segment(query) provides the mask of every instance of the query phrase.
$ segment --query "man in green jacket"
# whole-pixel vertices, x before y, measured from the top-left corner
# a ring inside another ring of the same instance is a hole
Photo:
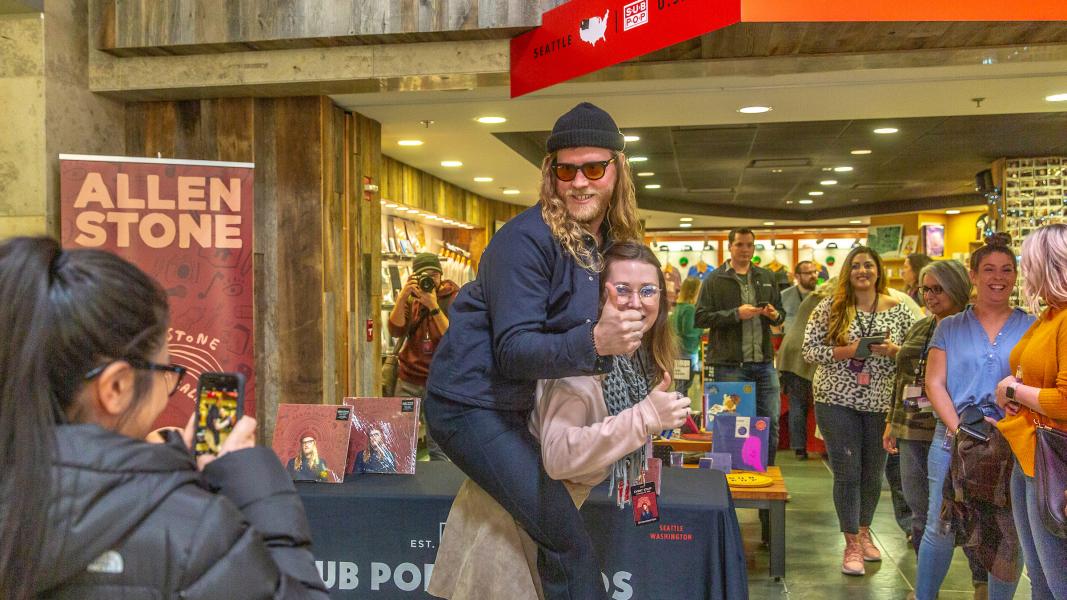
[[[728,236],[730,259],[708,276],[702,286],[695,310],[696,326],[709,328],[709,340],[706,362],[713,367],[714,382],[749,381],[756,385],[756,414],[770,420],[768,464],[775,465],[775,452],[778,442],[778,421],[780,413],[779,381],[773,362],[774,352],[771,342],[771,326],[782,325],[784,317],[780,294],[773,273],[750,263],[755,249],[755,234],[751,229],[739,228],[731,231]]]

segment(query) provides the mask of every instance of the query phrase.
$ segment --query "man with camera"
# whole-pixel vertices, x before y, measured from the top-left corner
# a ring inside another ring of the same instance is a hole
[[[399,295],[388,319],[388,327],[390,335],[401,339],[402,346],[397,348],[397,376],[393,396],[424,398],[426,380],[433,354],[449,326],[447,311],[460,286],[450,280],[442,280],[442,267],[439,259],[434,253],[420,253],[414,258],[413,271]],[[427,431],[425,437],[431,460],[448,460]]]

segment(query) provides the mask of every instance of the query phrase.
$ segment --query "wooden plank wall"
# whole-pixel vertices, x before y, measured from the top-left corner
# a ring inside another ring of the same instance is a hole
[[[388,157],[382,157],[382,170],[381,197],[390,201],[425,210],[475,225],[475,230],[446,229],[444,233],[445,240],[471,250],[473,267],[477,268],[478,259],[492,235],[496,220],[506,221],[521,212],[525,207],[489,199],[454,185],[427,173]]]
[[[349,166],[346,182],[351,191],[349,200],[350,262],[348,289],[350,299],[349,308],[350,320],[349,389],[360,395],[378,396],[381,385],[380,373],[382,324],[381,317],[381,193],[363,192],[364,182],[379,186],[382,168],[381,141],[381,128],[379,123],[355,113],[346,115],[346,154]],[[373,334],[370,340],[366,334],[367,323],[372,324]]]
[[[380,207],[375,197],[368,214],[350,211],[354,178],[375,171],[379,157],[380,125],[374,121],[342,112],[327,97],[219,99],[175,102],[130,103],[126,112],[126,149],[127,155],[255,162],[255,342],[258,408],[261,442],[271,439],[277,403],[337,403],[345,395],[375,388],[378,356],[355,342],[363,338],[361,326],[353,326],[352,314],[360,317],[378,309],[372,298],[357,299],[369,289],[362,279],[379,277],[380,267],[362,268],[355,255],[376,254],[366,241],[379,239]],[[362,148],[358,169],[350,166],[351,132],[349,122],[358,121]],[[372,294],[379,294],[380,285],[371,285]]]

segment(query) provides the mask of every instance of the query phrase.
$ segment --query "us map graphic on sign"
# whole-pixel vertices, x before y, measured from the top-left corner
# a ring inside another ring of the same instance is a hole
[[[62,244],[67,248],[92,248],[111,251],[132,262],[155,279],[167,294],[170,316],[167,342],[171,362],[187,367],[188,373],[155,425],[160,426],[184,426],[195,407],[198,376],[208,371],[237,371],[246,378],[245,414],[255,415],[253,333],[253,164],[198,161],[74,155],[60,155]]]
[[[607,28],[610,10],[605,10],[603,18],[595,16],[581,21],[579,32],[580,38],[584,41],[594,46],[599,41],[606,40],[605,35]]]

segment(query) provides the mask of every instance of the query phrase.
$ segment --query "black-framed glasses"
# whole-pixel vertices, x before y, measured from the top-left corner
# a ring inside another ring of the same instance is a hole
[[[620,299],[625,298],[627,299],[636,293],[642,301],[653,300],[658,296],[660,289],[658,286],[650,284],[644,285],[636,290],[625,284],[615,284],[614,287]]]
[[[928,294],[941,295],[944,291],[943,287],[939,285],[933,286],[922,286],[919,288],[920,292],[924,295]]]
[[[616,161],[616,157],[613,157],[607,160],[589,162],[578,165],[567,163],[552,162],[551,168],[555,174],[556,178],[562,181],[567,182],[574,180],[580,170],[587,180],[599,180],[605,176],[608,165]]]
[[[187,370],[184,366],[172,364],[161,364],[133,358],[120,359],[128,364],[135,369],[162,372],[168,389],[168,395],[173,395],[177,390]],[[117,361],[113,361],[96,367],[85,374],[84,379],[89,380],[94,378],[101,374],[106,367]]]

